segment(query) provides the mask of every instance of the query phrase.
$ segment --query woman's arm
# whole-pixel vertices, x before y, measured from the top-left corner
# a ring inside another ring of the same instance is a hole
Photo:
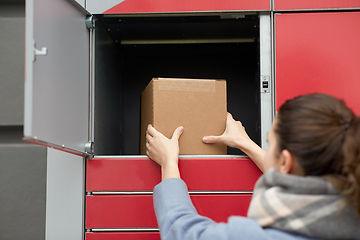
[[[230,147],[237,148],[243,151],[259,168],[262,172],[264,169],[263,164],[265,157],[266,152],[262,149],[254,142],[250,138],[246,132],[240,121],[235,121],[229,112],[227,116],[226,127],[225,132],[220,136],[206,136],[202,139],[204,143],[216,143],[220,142]]]
[[[196,210],[191,201],[186,184],[180,179],[172,178],[163,181],[154,188],[153,196],[154,202],[154,207],[160,231],[161,239],[164,240],[186,240],[190,239],[195,240],[224,240],[247,239],[258,239],[269,240],[269,238],[264,230],[254,221],[250,219],[242,217],[230,217],[227,223],[217,223],[209,218],[199,215]]]

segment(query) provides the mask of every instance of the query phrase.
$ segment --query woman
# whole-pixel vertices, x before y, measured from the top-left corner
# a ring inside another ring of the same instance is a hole
[[[231,147],[237,147],[246,153],[264,173],[256,184],[253,197],[248,212],[248,218],[240,217],[230,217],[227,223],[216,223],[210,219],[198,215],[190,200],[186,185],[180,178],[178,166],[178,141],[184,127],[176,128],[172,138],[168,139],[149,125],[147,135],[147,155],[161,166],[162,174],[162,182],[154,188],[154,205],[162,239],[266,239],[360,239],[360,118],[356,116],[345,106],[344,102],[324,94],[312,94],[303,96],[287,101],[281,108],[268,134],[269,149],[266,153],[250,140],[240,122],[237,122],[228,114],[225,132],[220,136],[207,136],[202,140],[207,143],[221,142]]]

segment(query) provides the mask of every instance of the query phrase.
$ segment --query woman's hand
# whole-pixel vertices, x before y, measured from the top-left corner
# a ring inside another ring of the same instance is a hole
[[[228,113],[226,123],[226,128],[223,134],[219,136],[206,136],[202,139],[204,143],[222,143],[230,147],[237,148],[241,150],[250,157],[259,168],[263,171],[263,164],[265,157],[266,152],[262,149],[255,143],[252,141],[246,132],[240,121],[235,121],[230,113]]]
[[[221,136],[207,136],[203,138],[203,142],[208,143],[222,143],[228,146],[233,148],[237,148],[241,149],[252,141],[249,137],[245,130],[245,129],[240,121],[235,121],[230,113],[228,113],[227,116],[226,124],[226,128],[224,132]]]
[[[169,178],[180,178],[180,175],[178,167],[179,144],[178,142],[184,128],[181,126],[175,130],[171,139],[169,139],[159,132],[151,125],[149,124],[147,129],[146,138],[146,146],[147,150],[146,152],[149,157],[150,158],[161,166],[162,174],[162,180]]]

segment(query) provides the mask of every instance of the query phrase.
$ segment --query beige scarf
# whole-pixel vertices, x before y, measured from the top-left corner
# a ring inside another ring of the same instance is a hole
[[[273,168],[265,173],[256,183],[254,193],[248,213],[248,217],[254,220],[261,226],[265,228],[270,227],[289,232],[294,232],[306,236],[325,239],[360,239],[360,217],[358,217],[354,206],[348,204],[347,200],[342,196],[338,192],[332,184],[321,177],[308,176],[304,177],[280,173]]]

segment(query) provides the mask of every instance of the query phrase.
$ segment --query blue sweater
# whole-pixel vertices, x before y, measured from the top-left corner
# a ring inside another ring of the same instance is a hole
[[[284,232],[276,229],[260,227],[256,222],[248,218],[236,216],[230,217],[227,223],[217,223],[210,219],[199,215],[193,205],[189,196],[186,184],[181,179],[171,178],[162,182],[155,187],[153,195],[155,212],[160,230],[161,240],[242,240],[255,240],[259,239],[266,240],[296,240],[315,239],[309,238],[292,233]]]

